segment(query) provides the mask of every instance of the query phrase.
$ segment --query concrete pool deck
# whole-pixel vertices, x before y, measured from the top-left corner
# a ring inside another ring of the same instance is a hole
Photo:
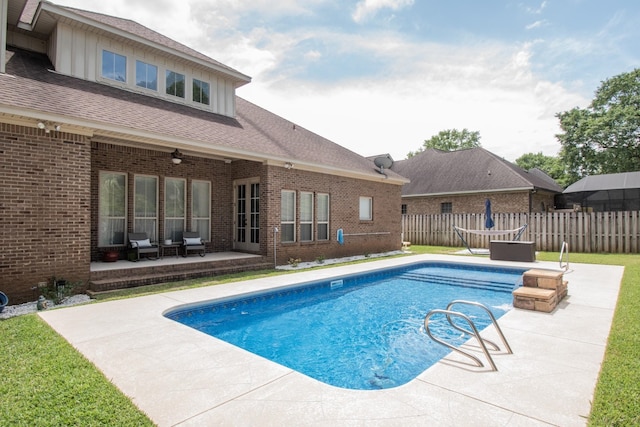
[[[586,423],[614,312],[624,267],[574,264],[564,276],[569,283],[569,294],[551,314],[513,309],[498,320],[514,354],[499,353],[493,357],[499,371],[468,366],[455,355],[448,356],[405,385],[392,389],[365,391],[341,389],[322,383],[164,317],[163,312],[176,306],[260,291],[292,284],[422,261],[438,261],[558,269],[558,263],[545,262],[525,263],[491,261],[486,258],[430,255],[416,255],[324,269],[311,269],[286,275],[41,312],[40,316],[77,349],[159,426],[370,426],[452,425],[515,426],[582,426]],[[489,327],[482,335],[497,342],[493,329]]]

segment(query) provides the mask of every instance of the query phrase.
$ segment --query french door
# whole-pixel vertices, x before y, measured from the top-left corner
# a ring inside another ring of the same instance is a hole
[[[249,252],[259,252],[260,234],[259,209],[260,208],[259,191],[259,178],[242,179],[234,181],[234,202],[235,206],[234,213],[234,249]]]

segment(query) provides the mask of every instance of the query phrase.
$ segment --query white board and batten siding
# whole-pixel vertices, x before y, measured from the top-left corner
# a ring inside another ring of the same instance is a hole
[[[235,117],[235,83],[221,75],[200,65],[186,61],[157,50],[125,40],[120,40],[66,24],[59,21],[49,41],[47,53],[57,72],[78,78],[107,84],[167,100],[231,117]],[[102,78],[101,73],[102,52],[104,49],[127,57],[127,83],[122,83]],[[158,91],[149,90],[136,86],[135,81],[136,59],[158,67]],[[185,99],[165,94],[165,73],[167,69],[185,75]],[[191,82],[193,78],[209,83],[210,87],[210,104],[206,105],[192,102]]]

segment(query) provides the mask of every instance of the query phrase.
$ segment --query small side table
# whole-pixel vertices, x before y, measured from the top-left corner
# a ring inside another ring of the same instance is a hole
[[[160,256],[161,260],[164,256],[164,253],[166,249],[171,249],[175,250],[175,255],[177,259],[179,256],[179,250],[181,246],[181,244],[177,243],[167,244],[161,243],[160,246]]]

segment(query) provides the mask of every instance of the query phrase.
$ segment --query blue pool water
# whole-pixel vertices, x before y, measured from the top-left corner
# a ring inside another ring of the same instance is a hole
[[[483,303],[498,318],[511,308],[512,290],[521,284],[523,269],[485,267],[435,262],[418,264],[329,280],[308,283],[255,295],[172,310],[165,316],[336,387],[367,390],[394,387],[407,383],[447,354],[449,350],[431,340],[424,331],[424,317],[431,309],[444,308],[453,300],[461,299]],[[439,336],[446,335],[449,341],[461,343],[469,338],[447,326],[446,318],[433,318],[435,325],[442,324]],[[471,316],[480,331],[490,323],[489,317],[476,307],[454,309]]]

